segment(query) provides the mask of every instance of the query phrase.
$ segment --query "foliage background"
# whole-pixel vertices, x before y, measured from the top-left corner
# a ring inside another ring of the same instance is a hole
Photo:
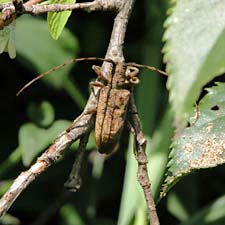
[[[28,16],[18,19],[16,36],[17,52],[17,59],[11,60],[6,53],[0,55],[1,74],[0,135],[0,195],[4,192],[13,179],[48,145],[60,131],[67,127],[68,123],[78,116],[81,111],[90,92],[88,84],[95,76],[91,69],[91,63],[86,62],[71,66],[34,85],[19,97],[14,96],[19,88],[37,74],[74,57],[97,56],[103,57],[106,51],[113,23],[114,14],[101,12],[90,14],[82,12],[73,12],[67,24],[67,29],[57,43],[52,40],[47,30],[46,18],[42,16],[43,22]],[[37,179],[19,198],[10,210],[8,215],[0,223],[7,224],[39,225],[43,224],[68,225],[126,225],[130,224],[145,225],[146,221],[143,198],[136,181],[136,163],[132,155],[132,142],[129,143],[129,132],[125,129],[121,143],[121,150],[105,160],[95,152],[94,142],[91,138],[82,169],[82,188],[76,193],[69,193],[62,187],[69,174],[76,152],[76,144],[68,150],[64,158]],[[198,172],[186,177],[174,187],[167,197],[161,200],[158,205],[159,216],[162,224],[225,224],[225,210],[218,210],[224,208],[225,201],[223,197],[217,203],[211,206],[211,202],[224,195],[224,165],[214,169]],[[146,71],[141,71],[141,84],[135,89],[135,97],[142,122],[144,132],[149,141],[150,173],[153,184],[153,193],[157,200],[168,158],[170,141],[173,131],[167,105],[166,79],[157,74]],[[124,49],[126,60],[150,65],[165,69],[162,60],[162,45],[163,23],[166,17],[166,12],[169,6],[166,0],[136,1],[128,27]],[[211,210],[201,210],[209,204]],[[192,222],[196,217],[198,222]]]

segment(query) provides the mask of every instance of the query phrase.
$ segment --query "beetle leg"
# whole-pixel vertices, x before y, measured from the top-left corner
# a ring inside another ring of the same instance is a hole
[[[93,64],[92,68],[95,72],[100,80],[101,80],[108,83],[109,81],[108,77],[104,76],[101,70],[101,67],[94,65]]]
[[[97,107],[92,108],[88,109],[87,110],[85,113],[86,114],[95,114],[97,111]]]
[[[100,87],[101,88],[105,86],[104,84],[98,81],[94,81],[90,82],[90,84],[91,88],[96,87]]]
[[[105,85],[102,83],[98,81],[94,81],[89,83],[90,85],[91,90],[93,93],[96,99],[97,99],[97,96],[94,90],[94,87],[103,88]]]

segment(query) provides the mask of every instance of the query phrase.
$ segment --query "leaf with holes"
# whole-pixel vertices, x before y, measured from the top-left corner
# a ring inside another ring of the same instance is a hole
[[[71,11],[65,11],[63,12],[58,12],[60,13],[53,12],[49,12],[48,15],[47,20],[50,32],[53,38],[53,39],[57,40],[61,34],[65,25],[66,25],[68,19],[71,14]],[[74,0],[50,0],[50,4],[68,4],[72,3],[70,4],[77,2]]]
[[[216,83],[218,85],[206,90],[209,92],[206,95],[201,101],[199,105],[196,109],[195,115],[189,119],[190,127],[185,128],[178,139],[173,143],[173,148],[170,155],[171,160],[168,165],[169,166],[167,177],[164,183],[163,190],[161,196],[165,195],[172,186],[180,179],[185,175],[195,170],[200,169],[214,167],[221,164],[225,163],[225,132],[224,134],[225,126],[225,83]]]
[[[171,14],[165,23],[166,29],[164,36],[165,43],[164,50],[165,55],[164,60],[167,64],[167,71],[170,75],[168,81],[167,86],[170,91],[170,99],[176,119],[176,123],[179,126],[183,125],[190,115],[193,106],[200,94],[203,86],[217,76],[225,72],[225,49],[225,1],[215,0],[208,1],[204,0],[183,0],[181,1],[175,1],[176,3],[172,10]]]

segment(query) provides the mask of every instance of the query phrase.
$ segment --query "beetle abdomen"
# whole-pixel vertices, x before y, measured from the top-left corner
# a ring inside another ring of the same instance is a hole
[[[126,116],[127,108],[130,97],[130,92],[125,89],[120,90],[116,89],[111,89],[106,86],[101,89],[99,97],[99,101],[97,110],[95,130],[96,144],[99,152],[104,153],[111,153],[115,147],[119,139],[123,129],[124,125],[124,121]]]

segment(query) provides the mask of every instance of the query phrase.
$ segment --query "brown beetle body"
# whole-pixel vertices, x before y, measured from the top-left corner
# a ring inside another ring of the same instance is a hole
[[[96,144],[98,149],[100,153],[104,153],[108,154],[112,152],[116,147],[121,135],[124,125],[125,117],[126,119],[127,110],[131,94],[131,87],[139,81],[135,76],[137,75],[138,71],[136,68],[132,72],[128,69],[122,63],[118,63],[116,66],[115,73],[111,77],[111,79],[105,79],[107,84],[101,88],[99,95],[97,110],[95,129],[95,134]],[[98,77],[102,77],[102,73],[101,75]]]
[[[125,89],[120,90],[114,89],[110,89],[106,86],[101,89],[99,98],[99,102],[97,110],[96,122],[95,127],[95,135],[97,148],[98,148],[100,153],[109,153],[114,150],[119,139],[124,126],[124,122],[130,97],[130,92]]]
[[[96,73],[98,77],[102,82],[91,82],[90,85],[92,86],[101,87],[97,109],[90,109],[89,113],[97,112],[96,118],[95,135],[97,147],[100,153],[111,153],[116,147],[122,132],[126,118],[127,110],[133,86],[139,83],[139,79],[137,77],[139,70],[136,68],[143,68],[157,72],[158,72],[164,75],[168,75],[166,73],[154,67],[139,64],[135,63],[115,62],[111,59],[100,58],[96,57],[87,57],[83,58],[79,58],[70,60],[47,71],[41,74],[29,82],[25,85],[17,92],[17,96],[32,84],[36,81],[61,68],[67,65],[75,62],[88,61],[105,61],[114,65],[115,67],[115,73],[110,72],[107,76],[101,72],[101,68],[97,66],[93,66],[93,68]],[[73,123],[72,126],[65,131],[68,132],[73,128]],[[0,30],[1,28],[1,20],[0,22]]]

